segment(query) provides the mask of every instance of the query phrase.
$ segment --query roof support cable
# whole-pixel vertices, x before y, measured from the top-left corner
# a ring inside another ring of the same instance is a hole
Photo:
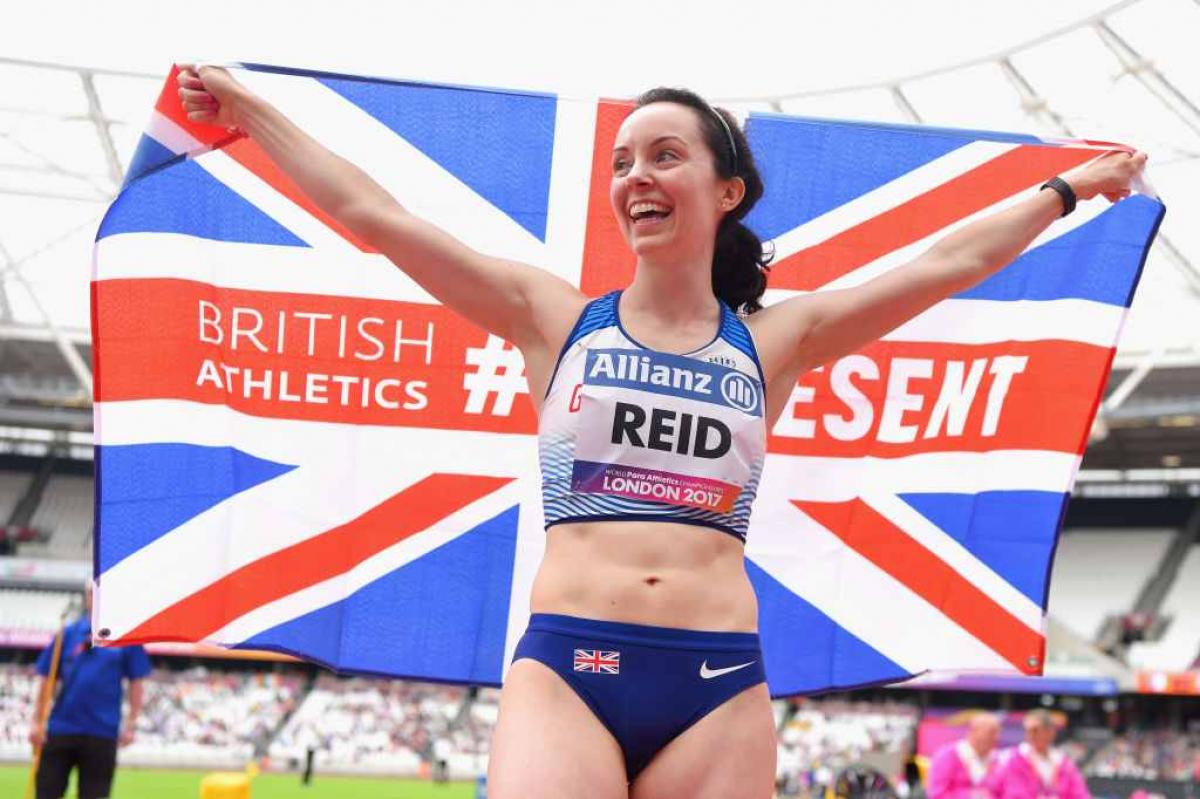
[[[24,288],[54,339],[57,347],[68,366],[79,382],[85,398],[91,399],[93,392],[93,377],[91,371],[76,348],[66,337],[50,316],[34,289],[19,268],[14,267],[15,262],[4,245],[0,241],[0,264]]]
[[[95,126],[109,169],[109,176],[113,183],[114,188],[121,186],[124,180],[124,174],[111,133],[110,122],[104,114],[98,94],[95,87],[93,75],[90,71],[79,73],[88,102],[89,116]]]
[[[1117,58],[1122,67],[1123,73],[1131,75],[1182,122],[1200,136],[1200,108],[1166,78],[1151,61],[1143,56],[1124,39],[1112,29],[1104,19],[1099,19],[1092,25],[1098,37]]]
[[[1076,138],[1075,134],[1062,116],[1051,107],[1048,101],[1040,96],[1026,77],[1007,57],[998,61],[999,65],[1011,84],[1021,97],[1022,107],[1035,118],[1057,130],[1060,134],[1069,138]],[[1184,278],[1190,290],[1195,296],[1200,297],[1200,271],[1173,242],[1165,232],[1160,229],[1153,247],[1164,253]]]
[[[911,103],[899,84],[895,84],[890,87],[890,92],[897,106],[909,121],[914,124],[923,124],[922,117]]]

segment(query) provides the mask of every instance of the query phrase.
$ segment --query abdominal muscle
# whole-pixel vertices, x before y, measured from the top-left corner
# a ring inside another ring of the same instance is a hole
[[[733,536],[710,528],[686,524],[634,521],[561,523],[548,529],[545,556],[532,587],[531,612],[561,614],[590,619],[697,630],[753,632],[757,630],[757,603],[744,566],[744,545]]]

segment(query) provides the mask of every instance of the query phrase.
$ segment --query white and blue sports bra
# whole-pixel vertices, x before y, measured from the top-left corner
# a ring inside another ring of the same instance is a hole
[[[722,303],[718,335],[704,347],[680,356],[644,348],[623,329],[618,314],[619,291],[589,302],[567,339],[550,382],[538,426],[545,526],[574,521],[647,520],[694,524],[714,528],[745,541],[750,513],[765,456],[766,440],[764,379],[752,338],[742,321]]]

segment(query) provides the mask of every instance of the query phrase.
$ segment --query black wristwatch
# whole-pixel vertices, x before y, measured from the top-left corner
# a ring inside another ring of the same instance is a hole
[[[1071,213],[1075,209],[1077,202],[1077,198],[1073,190],[1069,184],[1060,177],[1054,177],[1041,186],[1040,190],[1050,188],[1059,194],[1062,200],[1064,209],[1061,216],[1064,217]]]

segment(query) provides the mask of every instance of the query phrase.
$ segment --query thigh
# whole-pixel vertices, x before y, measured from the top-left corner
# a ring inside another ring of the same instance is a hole
[[[488,794],[491,799],[560,799],[564,797],[586,797],[598,799],[626,799],[627,793],[623,756],[611,734],[567,684],[549,668],[538,661],[523,659],[515,662],[509,670],[502,690],[498,720],[491,744],[488,773]]]
[[[734,796],[750,799],[768,799],[773,795],[777,746],[777,737],[766,684],[759,684],[742,692],[712,711],[661,750],[632,784],[631,799],[724,799]]]
[[[110,796],[116,763],[117,743],[116,739],[111,739],[89,736],[84,739],[79,748],[78,769],[79,799],[105,799]]]
[[[64,795],[67,788],[70,772],[76,761],[76,748],[70,741],[62,736],[48,736],[41,751],[36,778],[36,799],[58,799]]]

